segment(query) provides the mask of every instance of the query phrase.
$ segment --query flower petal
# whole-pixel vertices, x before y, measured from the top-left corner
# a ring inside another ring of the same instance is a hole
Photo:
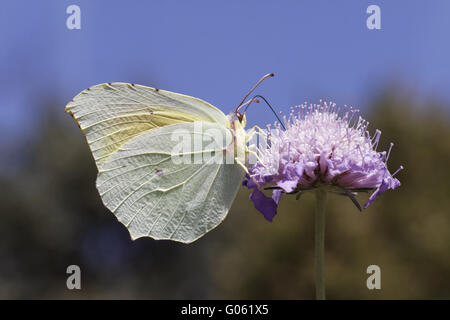
[[[258,187],[257,183],[254,180],[254,179],[246,174],[245,178],[242,183],[242,185],[247,187],[249,189],[254,189]]]
[[[394,189],[400,186],[400,181],[397,179],[390,177],[383,179],[383,180],[381,184],[369,198],[367,202],[364,206],[364,210],[365,209],[375,201],[375,199],[383,193],[390,189]]]
[[[289,193],[295,190],[296,186],[297,188],[298,180],[296,179],[294,180],[284,180],[277,182],[277,186],[282,188],[286,193]]]
[[[278,204],[281,198],[282,192],[282,190],[278,189],[274,190],[273,189],[272,198],[275,202],[277,204]]]
[[[277,204],[274,200],[274,199],[268,197],[262,192],[258,189],[254,189],[254,190],[250,196],[250,198],[254,205],[257,210],[261,212],[268,221],[272,222],[273,219],[277,212]]]

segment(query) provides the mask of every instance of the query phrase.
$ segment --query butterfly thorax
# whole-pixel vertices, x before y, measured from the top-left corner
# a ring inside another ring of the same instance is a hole
[[[230,123],[231,131],[232,129],[233,138],[232,147],[227,149],[230,151],[233,150],[235,159],[237,159],[245,164],[247,156],[246,139],[246,133],[245,129],[246,121],[245,115],[241,115],[234,112],[227,115],[227,117]]]

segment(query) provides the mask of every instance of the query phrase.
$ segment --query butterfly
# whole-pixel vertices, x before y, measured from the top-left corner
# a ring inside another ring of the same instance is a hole
[[[217,108],[200,99],[177,93],[129,83],[107,83],[94,86],[81,92],[68,103],[65,109],[75,120],[86,138],[98,170],[96,186],[103,203],[128,230],[133,240],[142,237],[173,240],[184,243],[191,243],[219,225],[225,218],[241,185],[246,172],[245,161],[250,151],[247,143],[255,130],[245,131],[246,120],[244,112],[240,114],[239,109],[257,99],[244,102],[253,90],[265,79],[274,75],[269,73],[259,81],[244,98],[237,108],[227,116]],[[188,143],[191,148],[180,150],[177,146],[181,143],[173,137],[182,132],[186,141],[195,141],[200,134],[200,143]],[[210,131],[218,133],[227,141],[225,145],[216,139],[204,142]],[[188,160],[206,154],[216,155],[200,161],[179,161],[181,156]],[[232,154],[232,161],[211,161],[219,156],[227,157]],[[236,150],[244,150],[244,157],[235,157]]]

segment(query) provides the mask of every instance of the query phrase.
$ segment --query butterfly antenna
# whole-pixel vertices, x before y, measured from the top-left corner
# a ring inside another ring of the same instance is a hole
[[[244,115],[252,102],[256,102],[256,101],[260,102],[255,98],[259,98],[263,100],[267,105],[273,113],[277,119],[284,130],[286,130],[286,129],[283,123],[279,117],[274,109],[267,100],[267,99],[260,95],[255,95],[251,100],[244,104],[246,106],[243,113]]]
[[[259,100],[255,98],[256,96],[254,97],[241,105],[241,108],[245,106],[247,106],[252,103],[254,102],[257,103],[261,102]],[[247,109],[246,107],[245,111]]]
[[[240,104],[238,106],[235,111],[236,114],[243,105],[247,98],[259,85],[262,82],[266,79],[274,76],[274,73],[269,73],[271,74],[267,74],[261,78],[247,94],[242,100]]]

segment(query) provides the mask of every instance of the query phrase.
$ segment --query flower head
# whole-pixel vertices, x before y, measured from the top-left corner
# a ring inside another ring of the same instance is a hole
[[[399,181],[391,175],[387,167],[387,162],[393,143],[388,152],[376,152],[381,133],[378,129],[371,137],[367,129],[369,123],[357,115],[358,111],[347,107],[341,110],[334,104],[322,102],[317,105],[300,105],[292,109],[289,119],[285,119],[285,130],[281,130],[281,124],[275,124],[275,128],[268,127],[267,138],[268,146],[258,149],[259,161],[249,171],[244,184],[253,191],[250,197],[257,209],[271,222],[275,214],[282,193],[300,195],[305,192],[320,188],[325,188],[331,192],[348,196],[361,211],[361,207],[354,196],[359,192],[375,191],[364,206],[366,208],[380,195],[389,189],[394,189],[400,185]],[[273,189],[272,198],[266,197],[260,188]]]

